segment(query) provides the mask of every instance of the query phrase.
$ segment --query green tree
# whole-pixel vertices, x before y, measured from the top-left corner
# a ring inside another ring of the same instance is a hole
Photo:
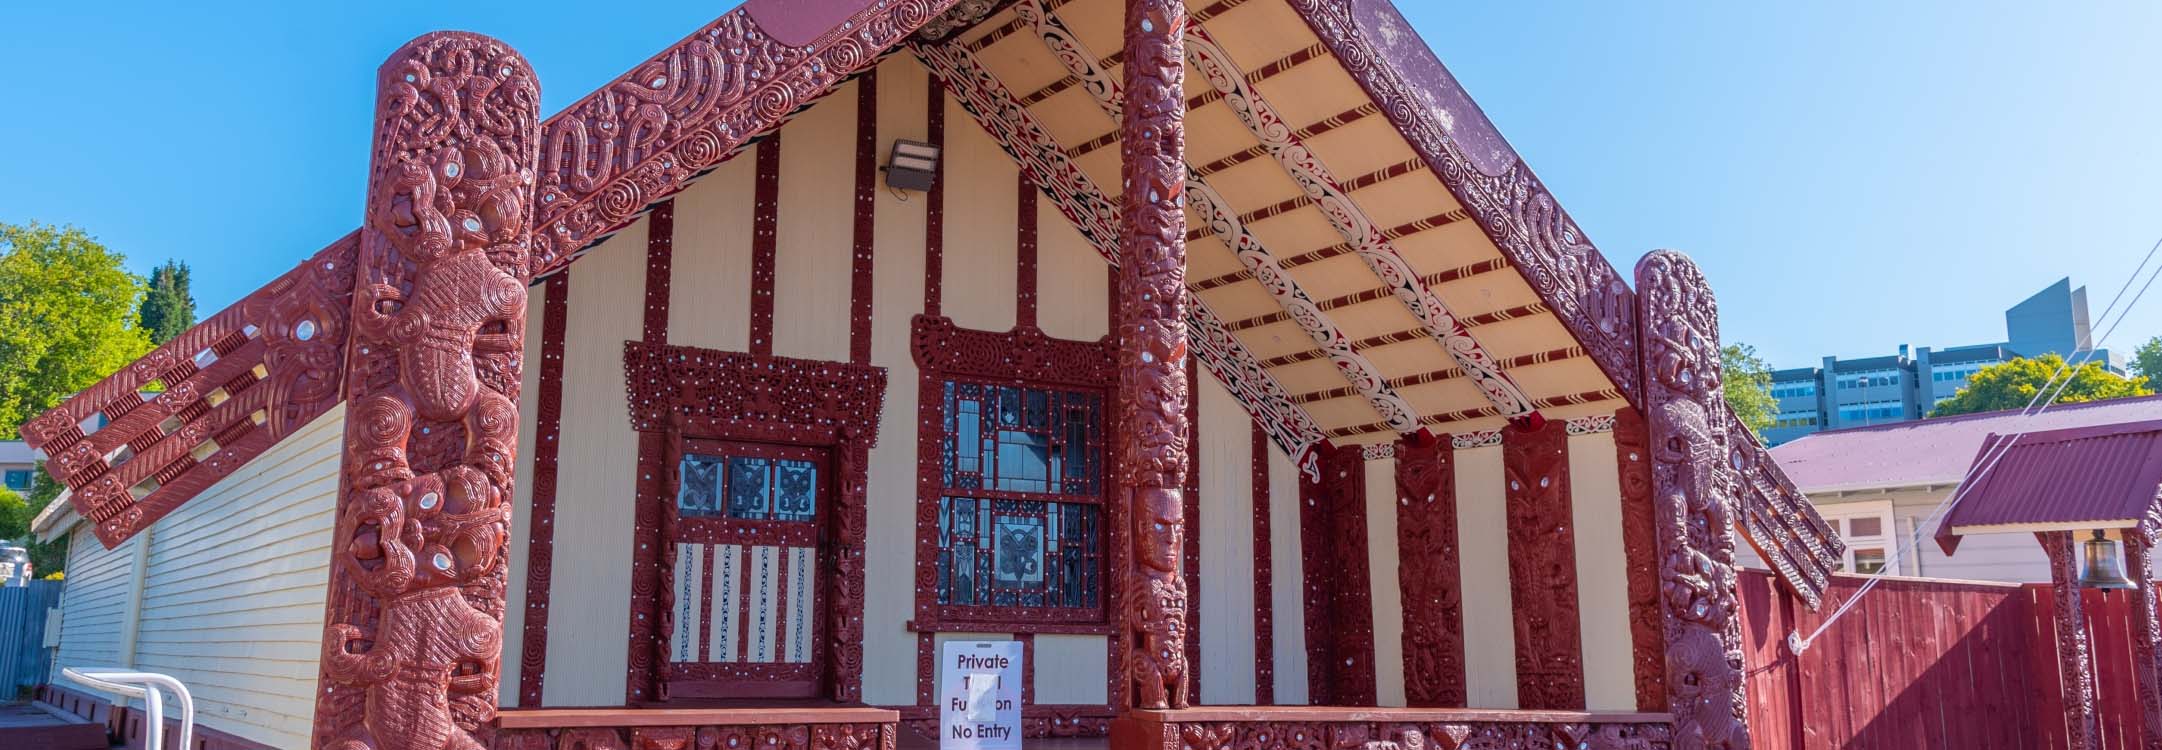
[[[195,324],[195,303],[189,291],[190,269],[185,263],[169,260],[165,264],[152,270],[140,308],[140,324],[154,344],[163,344]]]
[[[48,574],[58,575],[64,571],[67,559],[69,540],[65,535],[48,542],[35,541],[33,533],[28,531],[26,525],[26,530],[19,542],[26,548],[34,568],[41,576]],[[30,520],[59,498],[63,488],[45,469],[44,461],[40,461],[33,473],[34,483],[26,499]]]
[[[1929,413],[1931,417],[2026,408],[2066,363],[2059,355],[2049,354],[2034,358],[2019,358],[1982,368],[1972,375],[1954,397],[1939,404]],[[2124,377],[2110,372],[2098,361],[2087,361],[2067,376],[2070,380],[2051,387],[2057,403],[2077,403],[2154,394],[2147,376]]]
[[[1777,402],[1770,394],[1772,375],[1768,364],[1757,356],[1755,348],[1745,343],[1733,343],[1721,348],[1724,393],[1727,403],[1738,419],[1761,439],[1763,431],[1772,425],[1777,416]]]
[[[2162,376],[2162,335],[2150,339],[2135,350],[2129,369],[2132,374],[2146,377],[2152,382],[2157,378]]]
[[[77,227],[0,224],[0,425],[10,437],[22,423],[120,368],[151,349],[150,339],[138,324],[137,302],[143,291],[143,280],[123,269],[122,256],[111,251]]]

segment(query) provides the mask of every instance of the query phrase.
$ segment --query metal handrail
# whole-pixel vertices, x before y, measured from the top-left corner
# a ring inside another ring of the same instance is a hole
[[[163,698],[158,688],[173,692],[180,709],[178,748],[191,747],[195,712],[191,694],[179,680],[165,674],[116,669],[80,669],[69,667],[61,670],[64,677],[88,687],[144,700],[148,714],[145,724],[145,747],[163,748]]]

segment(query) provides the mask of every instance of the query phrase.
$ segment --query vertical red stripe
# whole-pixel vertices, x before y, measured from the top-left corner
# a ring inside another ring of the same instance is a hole
[[[1023,659],[1022,692],[1022,702],[1024,706],[1035,705],[1035,687],[1036,663],[1034,651],[1035,639],[1035,633],[1019,633],[1014,638],[1021,643]]]
[[[877,76],[875,68],[857,78],[857,137],[855,201],[851,288],[850,358],[853,363],[866,364],[870,362],[874,287],[873,264],[874,259],[878,145],[877,118]]]
[[[1437,438],[1422,432],[1395,442],[1395,469],[1398,547],[1401,557],[1398,574],[1403,607],[1403,657],[1407,705],[1418,707],[1466,707],[1468,703],[1462,605],[1457,502],[1452,447],[1447,437]]]
[[[1642,712],[1664,712],[1667,708],[1665,645],[1659,586],[1656,524],[1648,429],[1644,418],[1632,407],[1617,411],[1614,431],[1621,493],[1622,533],[1627,572],[1629,613],[1637,708]]]
[[[1186,650],[1189,667],[1189,691],[1195,703],[1201,703],[1203,670],[1201,659],[1202,631],[1200,625],[1200,604],[1202,600],[1201,553],[1200,466],[1199,372],[1197,358],[1189,355],[1186,359],[1186,373],[1188,381],[1186,412],[1188,431],[1187,468],[1183,503],[1184,531],[1183,535],[1184,573],[1187,585],[1187,605],[1185,609],[1187,624]]]
[[[647,271],[644,293],[645,297],[643,338],[647,343],[667,344],[672,273],[673,198],[656,205],[648,218]]]
[[[942,315],[942,292],[945,167],[947,159],[942,156],[937,162],[932,186],[926,197],[926,237],[924,315],[934,317]],[[943,83],[935,79],[928,88],[928,116],[927,139],[944,153],[945,141],[945,89]]]
[[[768,357],[773,353],[774,305],[777,241],[777,225],[781,131],[775,131],[760,141],[757,147],[752,248],[753,252],[750,327],[750,352]]]
[[[1255,704],[1271,705],[1275,704],[1273,645],[1273,595],[1270,515],[1271,505],[1268,437],[1258,422],[1251,426],[1252,465],[1251,470],[1255,622]]]
[[[701,556],[702,570],[699,631],[689,634],[697,645],[698,662],[711,662],[711,640],[714,593],[716,582],[715,574],[718,544],[698,544],[692,545],[678,544],[679,554],[687,547],[695,548]]]
[[[774,621],[773,663],[785,663],[787,659],[786,645],[789,621],[788,615],[789,571],[790,556],[788,546],[775,546],[775,554],[776,562],[771,586],[774,592],[772,603],[771,615]]]
[[[1318,705],[1371,706],[1377,702],[1371,593],[1371,572],[1367,555],[1366,493],[1363,461],[1359,447],[1342,448],[1325,444],[1319,447],[1319,480],[1302,476],[1300,484],[1302,565],[1308,658],[1309,703]]]
[[[1512,597],[1519,707],[1528,710],[1583,710],[1585,695],[1566,428],[1563,420],[1549,420],[1533,430],[1511,424],[1503,433],[1509,576]]]
[[[1017,228],[1017,288],[1016,312],[1017,328],[1035,328],[1038,321],[1038,189],[1026,170],[1018,172]]]
[[[564,346],[569,305],[569,268],[545,279],[540,366],[534,441],[525,602],[523,617],[519,705],[529,707],[541,706],[545,674],[556,493],[559,479],[559,447],[563,394]]]

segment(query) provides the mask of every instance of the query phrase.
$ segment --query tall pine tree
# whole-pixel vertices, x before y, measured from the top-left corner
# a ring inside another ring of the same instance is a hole
[[[162,266],[155,268],[150,276],[147,290],[140,307],[140,326],[150,334],[153,344],[163,344],[192,326],[195,321],[194,301],[189,291],[190,268],[184,263],[169,260]]]

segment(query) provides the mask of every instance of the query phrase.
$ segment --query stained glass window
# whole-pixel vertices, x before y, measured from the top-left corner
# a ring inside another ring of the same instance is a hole
[[[1099,393],[948,380],[943,388],[942,490],[939,509],[938,601],[946,606],[1041,609],[1072,613],[1100,611],[1103,561],[1101,551],[1104,397]]]
[[[804,460],[739,456],[722,456],[688,453],[681,460],[677,515],[682,518],[725,518],[742,520],[811,521],[816,517],[817,464]]]

